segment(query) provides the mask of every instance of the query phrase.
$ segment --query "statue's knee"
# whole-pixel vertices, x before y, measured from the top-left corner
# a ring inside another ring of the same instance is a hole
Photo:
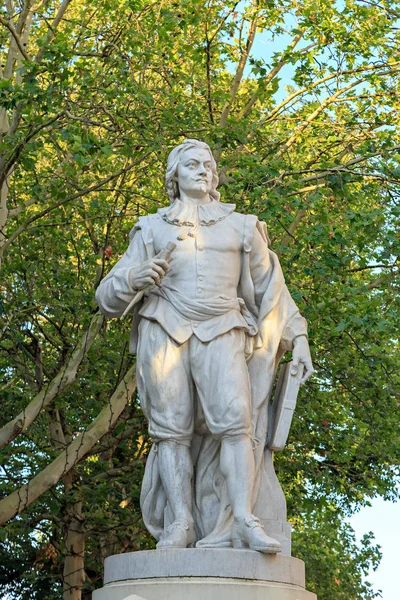
[[[228,431],[222,435],[220,439],[222,443],[232,444],[241,443],[251,443],[251,437],[250,432],[242,432]]]
[[[236,424],[235,428],[238,435],[251,435],[251,413],[249,404],[243,401],[237,408],[237,411],[235,417],[235,424]]]
[[[190,437],[186,437],[182,438],[178,437],[174,438],[163,439],[157,440],[156,444],[159,450],[162,448],[171,448],[179,451],[179,448],[184,447],[190,449],[192,438]]]

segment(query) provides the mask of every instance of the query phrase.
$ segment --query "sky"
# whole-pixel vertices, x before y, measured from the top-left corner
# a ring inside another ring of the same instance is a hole
[[[366,507],[349,519],[350,524],[356,532],[357,542],[361,539],[363,535],[371,531],[374,533],[376,543],[380,545],[383,557],[377,571],[368,573],[370,574],[365,579],[372,584],[375,591],[382,590],[382,600],[397,600],[400,598],[398,577],[400,560],[399,546],[400,532],[400,502],[392,503],[378,498],[373,500],[370,507]]]

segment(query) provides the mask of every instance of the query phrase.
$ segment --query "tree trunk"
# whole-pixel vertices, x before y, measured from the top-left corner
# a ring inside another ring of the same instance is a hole
[[[85,534],[84,519],[82,513],[82,501],[79,499],[67,508],[65,519],[66,528],[65,533],[65,553],[63,575],[63,600],[81,600],[82,596],[82,588],[85,578],[84,560],[85,546]],[[66,475],[64,479],[66,492],[79,493],[79,484],[74,471]]]

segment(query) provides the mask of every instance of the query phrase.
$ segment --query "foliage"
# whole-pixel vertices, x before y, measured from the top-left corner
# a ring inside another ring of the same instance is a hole
[[[256,214],[267,222],[273,248],[279,255],[291,293],[307,320],[317,374],[302,392],[288,448],[275,459],[288,500],[289,514],[295,526],[295,551],[308,565],[308,587],[318,593],[319,600],[370,600],[375,593],[361,580],[369,565],[376,565],[379,553],[368,536],[360,550],[342,519],[377,495],[394,500],[399,450],[397,431],[399,382],[398,324],[399,186],[400,171],[399,116],[399,2],[304,0],[241,2],[182,0],[146,3],[142,0],[26,0],[6,3],[1,7],[0,154],[0,255],[2,259],[0,353],[2,408],[0,428],[20,413],[59,373],[68,372],[72,353],[86,334],[95,313],[94,291],[102,276],[125,250],[129,231],[139,216],[167,203],[163,180],[167,153],[187,136],[207,140],[219,159],[222,198],[243,212]],[[64,581],[64,598],[81,598],[81,586],[68,573],[71,555],[70,537],[75,531],[85,550],[83,596],[100,585],[103,559],[111,553],[153,547],[140,519],[139,489],[149,442],[137,399],[133,396],[108,434],[97,440],[88,454],[60,477],[34,503],[19,501],[15,516],[2,530],[0,583],[16,598],[56,598]],[[10,506],[10,495],[35,477],[93,422],[133,363],[127,349],[129,323],[108,322],[86,348],[74,380],[65,385],[26,428],[15,429],[15,438],[3,448],[0,486],[1,506]]]

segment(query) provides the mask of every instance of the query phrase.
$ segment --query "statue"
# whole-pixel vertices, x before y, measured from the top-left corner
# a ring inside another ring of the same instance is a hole
[[[200,141],[188,139],[172,151],[168,159],[166,184],[171,205],[153,214],[140,217],[132,230],[127,251],[100,284],[95,296],[105,317],[120,317],[125,311],[134,312],[130,350],[137,355],[137,376],[138,392],[153,443],[147,462],[141,496],[141,504],[145,525],[158,541],[157,548],[216,547],[246,548],[273,554],[282,551],[282,541],[267,524],[285,521],[285,501],[273,470],[272,457],[273,444],[266,448],[272,430],[268,422],[269,402],[279,362],[286,351],[292,351],[293,359],[280,381],[280,387],[287,385],[291,377],[300,385],[313,374],[307,336],[307,325],[287,290],[277,256],[269,250],[266,226],[254,216],[235,213],[235,205],[220,202],[216,164],[209,146]],[[268,516],[273,502],[284,516]]]

